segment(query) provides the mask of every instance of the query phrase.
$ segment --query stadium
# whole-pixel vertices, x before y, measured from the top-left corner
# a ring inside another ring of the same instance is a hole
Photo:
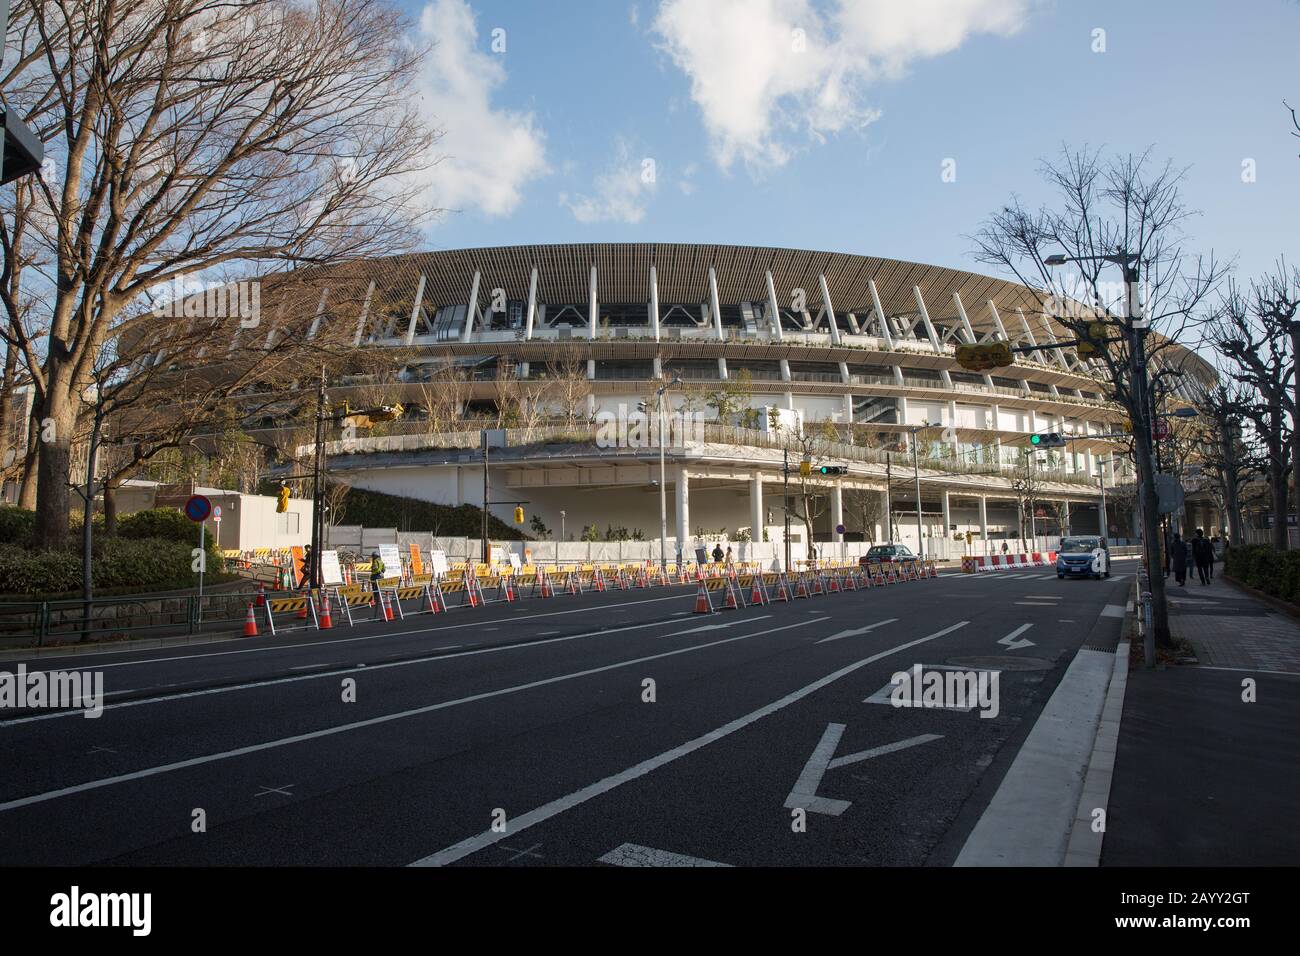
[[[383,372],[331,380],[330,400],[377,393],[405,405],[405,417],[387,428],[334,435],[325,445],[329,477],[355,487],[448,505],[482,505],[508,523],[524,508],[527,534],[564,540],[612,532],[640,540],[659,539],[662,466],[669,554],[717,539],[783,547],[789,506],[791,544],[802,558],[809,541],[843,543],[895,541],[934,558],[995,551],[1003,540],[1049,548],[1062,532],[1132,536],[1132,519],[1113,506],[1102,528],[1101,496],[1132,481],[1131,465],[1122,454],[1124,415],[1108,401],[1098,365],[1067,346],[1017,354],[1013,365],[978,374],[960,368],[953,353],[962,344],[1003,341],[1015,347],[1070,339],[1042,310],[1040,294],[1013,282],[931,265],[842,253],[726,245],[636,243],[531,245],[425,252],[295,273],[264,284],[261,313],[274,316],[289,296],[314,310],[307,338],[330,326],[360,351],[392,350]],[[1181,363],[1173,400],[1191,400],[1192,378],[1213,382],[1211,368],[1189,351],[1168,348],[1159,361]],[[833,477],[800,479],[802,459],[833,466]],[[1065,437],[1062,447],[1033,451],[1031,435],[1055,432]],[[660,448],[656,410],[662,396],[668,422]],[[481,443],[490,445],[486,480]]]

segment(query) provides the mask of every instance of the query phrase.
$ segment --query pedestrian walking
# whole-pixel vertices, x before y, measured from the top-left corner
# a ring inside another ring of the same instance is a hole
[[[1209,540],[1205,537],[1202,529],[1196,528],[1191,545],[1192,556],[1198,576],[1203,586],[1208,586],[1211,579],[1211,570],[1213,558],[1213,550]]]
[[[1185,586],[1187,569],[1188,551],[1186,544],[1179,533],[1175,533],[1169,548],[1169,562],[1178,586]]]
[[[725,557],[725,563],[730,566],[733,562],[733,551],[730,544],[726,550]]]
[[[712,556],[714,563],[722,563],[724,556],[724,554],[721,548],[720,544],[715,544],[715,547],[712,552]]]

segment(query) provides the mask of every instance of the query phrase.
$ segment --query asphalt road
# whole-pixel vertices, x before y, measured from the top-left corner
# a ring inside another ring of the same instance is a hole
[[[449,614],[212,644],[28,661],[29,669],[94,669],[102,672],[108,706],[97,720],[77,712],[0,711],[0,864],[635,865],[678,863],[741,865],[951,864],[1072,658],[1085,641],[1115,639],[1132,572],[1125,561],[1109,581],[1058,581],[1050,569],[972,576],[949,572],[937,579],[702,616],[690,588],[634,590],[452,610]],[[913,664],[999,670],[999,714],[890,706],[867,701]]]

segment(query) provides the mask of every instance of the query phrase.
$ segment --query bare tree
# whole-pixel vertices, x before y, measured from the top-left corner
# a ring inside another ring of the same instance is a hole
[[[1026,542],[1034,538],[1035,513],[1038,504],[1041,485],[1037,465],[1033,458],[1033,452],[1027,449],[1021,449],[1018,461],[1010,478],[1010,488],[1017,503],[1019,520],[1018,534],[1022,550],[1033,550],[1026,547]]]
[[[3,80],[7,101],[43,139],[47,160],[31,206],[0,218],[0,240],[6,260],[21,255],[14,241],[21,229],[45,259],[26,268],[25,287],[51,318],[41,341],[24,334],[17,319],[19,305],[0,282],[11,334],[32,372],[42,436],[38,463],[37,544],[60,545],[67,535],[70,444],[81,396],[92,380],[91,369],[130,305],[147,291],[188,276],[223,277],[266,265],[326,264],[400,248],[411,241],[421,187],[414,173],[425,166],[432,137],[403,92],[425,52],[410,45],[404,19],[386,0],[324,0],[307,6],[283,0],[34,0],[15,9],[7,40],[16,53]]]
[[[1103,160],[1098,151],[1065,149],[1056,161],[1043,161],[1041,173],[1059,197],[1059,206],[1028,210],[1016,199],[986,220],[974,237],[978,260],[999,266],[1038,293],[1042,310],[1078,339],[1094,339],[1093,326],[1099,322],[1112,332],[1096,343],[1092,364],[1107,384],[1108,395],[1137,425],[1134,446],[1142,504],[1147,567],[1153,570],[1159,562],[1158,502],[1154,478],[1149,398],[1134,388],[1140,365],[1178,364],[1182,358],[1172,350],[1190,317],[1217,289],[1226,271],[1213,257],[1194,256],[1184,248],[1184,224],[1194,214],[1182,198],[1181,187],[1187,173],[1169,163],[1156,166],[1147,153]],[[1169,645],[1168,610],[1162,576],[1152,573],[1153,630],[1159,644]],[[1127,293],[1141,291],[1140,316],[1149,322],[1150,332],[1131,330],[1127,307]],[[1126,281],[1112,281],[1117,259],[1140,273],[1140,291]],[[1058,254],[1072,261],[1072,274],[1055,273],[1047,260]],[[1140,351],[1131,352],[1132,343],[1140,343]]]
[[[1293,427],[1296,409],[1296,372],[1291,330],[1300,304],[1300,271],[1288,270],[1280,263],[1278,270],[1250,283],[1247,290],[1231,283],[1219,307],[1206,323],[1206,337],[1228,361],[1227,375],[1244,388],[1236,397],[1244,399],[1236,411],[1251,424],[1263,453],[1263,467],[1268,476],[1273,516],[1272,545],[1280,551],[1288,547],[1287,516],[1289,512],[1288,475],[1297,463],[1297,437]]]

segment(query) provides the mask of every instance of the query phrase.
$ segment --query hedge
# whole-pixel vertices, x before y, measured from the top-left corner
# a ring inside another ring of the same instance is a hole
[[[343,503],[341,524],[383,528],[389,527],[412,532],[432,532],[439,536],[477,538],[481,532],[482,509],[471,505],[449,506],[352,487],[347,493]],[[490,537],[497,540],[531,540],[518,526],[503,522],[489,514],[488,528]]]
[[[1224,570],[1230,576],[1248,586],[1285,601],[1300,605],[1300,551],[1277,552],[1266,546],[1253,545],[1229,548],[1224,560]]]
[[[153,509],[122,517],[117,536],[109,538],[102,535],[102,516],[96,516],[93,543],[92,576],[95,590],[176,590],[194,587],[198,580],[193,568],[193,550],[199,537],[195,525],[174,509]],[[30,546],[35,514],[15,507],[0,507],[0,594],[12,596],[42,596],[80,593],[82,583],[81,521],[74,521],[67,548],[47,551],[34,551]],[[223,562],[210,529],[205,529],[206,573],[214,575],[222,570]]]

